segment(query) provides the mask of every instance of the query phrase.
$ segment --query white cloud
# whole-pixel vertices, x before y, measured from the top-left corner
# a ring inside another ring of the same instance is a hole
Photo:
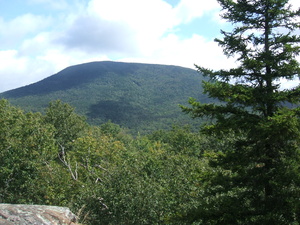
[[[203,16],[204,14],[220,8],[219,4],[215,1],[213,0],[202,2],[204,1],[194,0],[181,0],[179,4],[177,5],[175,9],[177,16],[181,21],[182,22],[187,23],[196,18]]]
[[[104,23],[111,24],[112,30],[116,26],[122,26],[132,33],[130,38],[135,37],[131,40],[137,48],[139,48],[146,43],[150,44],[149,42],[153,41],[159,38],[174,27],[178,22],[175,16],[172,6],[161,0],[150,0],[152,1],[144,0],[112,0],[108,1],[104,0],[94,0],[89,3],[87,11],[88,15],[97,17]],[[119,39],[127,39],[128,34],[118,36]]]
[[[133,61],[137,61],[142,62],[163,64],[178,65],[190,68],[195,68],[194,64],[208,68],[220,69],[224,69],[229,68],[235,65],[235,59],[228,59],[224,56],[221,48],[215,42],[206,39],[198,35],[194,35],[188,39],[182,40],[177,36],[173,34],[169,34],[169,35],[161,39],[154,48],[148,49],[148,54],[144,54],[142,58],[127,58],[122,60],[128,62]]]
[[[0,61],[5,63],[0,65],[0,71],[1,81],[0,92],[2,88],[2,90],[6,90],[11,89],[16,87],[16,84],[21,85],[25,85],[31,82],[32,82],[32,78],[34,77],[34,73],[29,72],[34,70],[33,66],[31,69],[32,64],[29,62],[29,58],[23,57],[18,57],[18,52],[15,50],[8,50],[6,51],[0,51]]]
[[[55,48],[55,46],[51,45],[51,41],[53,38],[53,33],[47,32],[42,32],[40,33],[39,33],[35,36],[31,38],[25,39],[22,43],[18,51],[18,55],[24,57],[34,57],[44,53],[48,49]]]
[[[11,46],[15,47],[16,44],[24,39],[27,35],[31,35],[34,33],[46,28],[46,27],[50,25],[51,21],[51,19],[47,17],[40,16],[29,14],[25,14],[20,16],[19,16],[10,21],[7,22],[0,18],[0,28],[1,44],[7,48]]]
[[[82,16],[75,19],[70,26],[70,27],[63,32],[59,34],[54,38],[53,43],[59,44],[65,46],[67,50],[70,49],[75,49],[91,53],[100,52],[104,52],[107,54],[122,54],[120,53],[128,54],[132,54],[135,50],[134,41],[136,37],[134,35],[135,31],[131,30],[129,26],[120,22],[113,22],[105,21],[93,16],[87,15],[89,16]]]
[[[289,0],[289,4],[291,4],[292,5],[294,9],[296,9],[300,8],[300,1],[298,0]]]
[[[163,26],[163,31],[174,24],[174,19],[172,13],[172,6],[165,2],[161,0],[125,0],[109,0],[111,1],[103,0],[92,0],[89,4],[87,9],[90,14],[99,16],[101,18],[108,21],[122,21],[136,28],[141,28],[145,31],[150,25],[151,30],[154,29],[158,29],[160,30]],[[160,26],[159,28],[153,26],[152,28],[153,24]]]

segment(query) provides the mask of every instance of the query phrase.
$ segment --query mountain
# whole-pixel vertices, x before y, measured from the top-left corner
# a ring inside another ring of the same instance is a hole
[[[172,124],[182,125],[183,124],[194,124],[197,122],[181,112],[178,104],[182,104],[187,105],[188,97],[193,97],[202,102],[208,102],[208,97],[202,94],[201,82],[204,78],[194,70],[177,66],[134,63],[124,63],[118,62],[105,61],[101,62],[94,62],[77,65],[69,67],[45,79],[33,84],[5,92],[0,94],[0,98],[6,98],[14,105],[19,106],[27,111],[43,111],[48,105],[50,101],[60,99],[76,108],[76,112],[86,116],[89,123],[97,125],[110,121],[134,131],[143,133],[158,129],[163,129],[170,128]]]

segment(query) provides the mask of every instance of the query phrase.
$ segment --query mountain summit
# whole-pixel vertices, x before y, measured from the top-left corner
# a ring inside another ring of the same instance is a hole
[[[0,98],[6,98],[13,104],[30,111],[43,111],[50,101],[60,99],[76,108],[77,113],[85,115],[90,123],[97,125],[110,121],[135,131],[146,132],[156,129],[164,129],[169,127],[173,124],[186,124],[195,123],[188,116],[183,114],[177,104],[186,104],[189,97],[194,97],[203,102],[207,102],[207,97],[202,94],[201,82],[203,78],[197,71],[190,69],[176,66],[149,64],[104,61],[102,62],[94,62],[77,65],[69,67],[45,79],[33,84],[5,92],[0,94]]]

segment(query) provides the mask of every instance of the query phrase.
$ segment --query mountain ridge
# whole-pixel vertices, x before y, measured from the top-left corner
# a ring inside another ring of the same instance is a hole
[[[172,124],[184,124],[195,123],[182,113],[178,105],[187,103],[189,97],[194,97],[204,102],[208,101],[208,98],[202,94],[201,82],[204,78],[197,71],[179,66],[136,63],[129,63],[106,61],[91,62],[68,67],[59,72],[40,81],[23,87],[1,93],[0,98],[6,98],[13,104],[19,106],[27,111],[43,111],[50,101],[59,99],[75,107],[78,113],[86,116],[89,122],[96,125],[110,121],[138,132],[142,130],[164,129]]]

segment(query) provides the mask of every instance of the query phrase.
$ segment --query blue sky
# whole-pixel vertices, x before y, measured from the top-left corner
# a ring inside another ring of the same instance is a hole
[[[195,64],[215,69],[228,68],[235,65],[234,59],[228,59],[223,55],[222,51],[212,39],[220,35],[220,29],[230,30],[230,24],[225,23],[219,16],[220,8],[216,0],[0,0],[0,92],[8,90],[33,83],[58,72],[68,66],[92,61],[111,60],[127,62],[153,63],[175,65],[193,68]],[[300,0],[293,0],[296,4]]]

